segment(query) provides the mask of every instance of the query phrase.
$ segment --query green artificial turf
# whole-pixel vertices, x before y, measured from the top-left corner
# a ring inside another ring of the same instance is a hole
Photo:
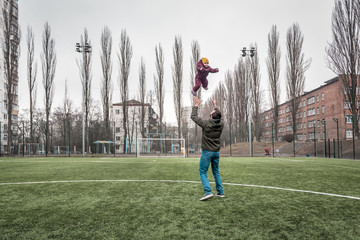
[[[205,202],[198,201],[203,194],[198,172],[198,159],[192,158],[181,159],[171,158],[38,158],[0,158],[0,239],[360,239],[360,200],[308,193],[247,186],[240,186],[224,184],[225,198],[213,198]],[[360,197],[360,161],[335,159],[307,158],[267,158],[220,158],[220,170],[223,182],[229,183],[278,187]],[[117,180],[179,180],[179,182],[151,181],[114,181]],[[22,183],[24,182],[41,182],[37,183],[3,185],[3,183]],[[115,180],[113,181],[88,181],[70,182],[77,180]],[[211,171],[208,178],[213,182]],[[57,183],[48,181],[69,181]]]

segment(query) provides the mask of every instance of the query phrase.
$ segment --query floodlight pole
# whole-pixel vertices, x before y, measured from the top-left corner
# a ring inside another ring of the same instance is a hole
[[[251,100],[250,83],[250,79],[249,77],[248,84],[248,101],[247,105],[248,113],[248,129],[249,135],[249,151],[250,157],[253,157],[253,153],[252,138],[252,134],[251,111],[251,106],[250,108]],[[242,50],[242,57],[244,57],[248,56],[253,57],[255,54],[255,48],[253,47],[249,50],[245,49],[247,48],[245,46]]]
[[[85,157],[85,112],[84,114],[85,106],[85,101],[84,90],[83,88],[82,95],[82,153],[83,157]],[[80,53],[86,54],[91,52],[91,46],[89,43],[85,43],[85,45],[83,46],[79,44],[81,43],[76,43],[76,51]]]

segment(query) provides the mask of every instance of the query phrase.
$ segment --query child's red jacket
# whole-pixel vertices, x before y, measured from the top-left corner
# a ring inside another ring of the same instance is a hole
[[[207,79],[205,78],[208,76],[209,72],[213,73],[217,72],[216,69],[213,69],[209,66],[206,68],[203,64],[201,59],[197,64],[197,72],[198,72],[196,76],[196,79],[200,80],[202,82]]]

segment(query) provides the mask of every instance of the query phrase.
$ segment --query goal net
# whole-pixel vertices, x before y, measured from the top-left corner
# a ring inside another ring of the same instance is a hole
[[[139,138],[138,137],[136,149],[137,147],[137,157],[185,157],[185,139],[181,138],[173,139],[175,138]]]

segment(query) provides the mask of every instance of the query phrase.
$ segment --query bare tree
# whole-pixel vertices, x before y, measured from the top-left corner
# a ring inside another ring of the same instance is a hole
[[[155,62],[157,76],[154,76],[155,92],[158,105],[159,109],[159,122],[162,123],[163,119],[164,111],[164,101],[165,95],[164,74],[164,59],[163,50],[160,43],[158,44],[160,45],[155,47],[156,59],[156,64]],[[160,125],[161,128],[161,124]]]
[[[82,85],[83,103],[85,122],[85,146],[86,152],[88,150],[89,142],[89,117],[91,105],[91,89],[92,79],[91,72],[92,52],[85,46],[91,46],[91,42],[88,35],[87,29],[85,27],[84,31],[84,35],[81,36],[81,46],[84,46],[81,59],[77,62],[77,64],[79,68],[81,81]]]
[[[191,45],[192,55],[191,60],[190,58],[191,66],[190,79],[191,87],[190,85],[191,89],[190,89],[191,91],[194,85],[195,87],[195,77],[197,73],[197,62],[199,61],[200,57],[200,47],[198,41],[193,41]],[[198,127],[195,123],[195,146],[197,146],[198,146]],[[201,99],[201,88],[200,88],[197,93],[199,99]],[[191,102],[193,101],[192,97],[193,98],[191,94],[190,97]],[[195,149],[195,151],[197,151],[197,147]]]
[[[191,87],[190,91],[195,85],[195,77],[197,73],[197,62],[199,61],[200,57],[200,46],[198,42],[199,41],[193,41],[191,45],[191,49],[192,55],[190,60],[191,66],[190,79]],[[200,87],[197,93],[198,98],[201,99],[201,89]],[[191,94],[190,97],[191,103],[193,100],[193,98]]]
[[[139,84],[140,94],[139,94],[141,106],[140,113],[140,129],[141,135],[143,138],[146,137],[146,133],[145,132],[146,128],[145,123],[145,115],[146,111],[145,107],[146,87],[146,72],[145,63],[142,57],[141,60],[139,70]]]
[[[234,94],[235,101],[234,99],[235,118],[236,122],[235,127],[236,136],[241,139],[247,138],[248,134],[248,127],[247,129],[248,121],[248,113],[249,115],[248,106],[248,101],[249,95],[248,88],[249,90],[248,84],[250,84],[249,77],[250,79],[250,67],[251,69],[250,61],[248,60],[239,59],[234,71]]]
[[[226,116],[229,123],[229,126],[233,124],[232,123],[234,114],[234,102],[235,98],[234,89],[233,74],[229,71],[227,71],[225,75],[225,79],[226,95]],[[233,130],[229,127],[229,131]]]
[[[44,28],[42,44],[43,46],[43,53],[41,54],[42,66],[43,85],[45,92],[45,106],[46,122],[45,129],[46,147],[45,151],[47,156],[49,149],[49,119],[50,117],[52,104],[54,96],[55,87],[54,83],[54,79],[56,67],[56,59],[55,44],[55,40],[51,38],[51,29],[50,25],[46,22]]]
[[[2,8],[3,32],[3,37],[4,41],[3,50],[4,61],[3,63],[5,76],[7,115],[7,152],[10,153],[13,140],[13,134],[12,130],[13,120],[12,116],[13,114],[14,106],[18,104],[17,87],[18,89],[18,66],[20,50],[20,30],[19,30],[16,10],[15,1],[9,0],[6,5]]]
[[[120,68],[120,75],[119,82],[120,90],[120,94],[123,105],[122,104],[123,110],[123,119],[124,139],[124,143],[125,143],[128,136],[127,122],[128,120],[127,102],[128,98],[128,76],[129,78],[131,60],[133,52],[129,37],[128,36],[126,32],[126,30],[122,30],[121,34],[120,47],[120,53],[118,53],[118,56]],[[126,144],[124,144],[124,152],[126,152]]]
[[[111,135],[110,126],[110,110],[112,102],[112,98],[113,86],[111,81],[112,69],[111,53],[112,51],[112,38],[111,33],[108,27],[104,27],[101,37],[101,48],[102,52],[100,57],[101,59],[102,68],[103,76],[101,86],[101,91],[103,110],[103,116],[105,124],[105,131],[108,138],[110,139]]]
[[[306,70],[310,67],[311,59],[307,60],[304,59],[304,54],[302,53],[303,37],[302,33],[298,24],[294,23],[288,30],[286,40],[287,56],[286,76],[287,82],[286,86],[287,94],[287,98],[291,104],[289,106],[292,120],[293,142],[293,152],[295,157],[295,150],[296,128],[296,115],[299,108],[300,98],[304,91],[305,74]]]
[[[260,141],[262,131],[260,115],[261,109],[262,107],[263,93],[261,89],[260,76],[260,70],[259,59],[258,54],[255,54],[251,59],[251,81],[252,101],[251,101],[253,113],[252,116],[254,124],[254,134],[256,137],[257,141]],[[257,44],[254,44],[256,45],[250,47],[257,49]]]
[[[27,32],[27,46],[28,50],[27,59],[27,77],[29,92],[29,105],[30,116],[29,114],[30,122],[30,140],[32,143],[33,139],[33,113],[35,108],[36,102],[36,96],[37,90],[36,86],[37,68],[37,63],[34,63],[34,35],[31,27],[29,26],[28,25]]]
[[[183,70],[183,56],[182,41],[180,36],[176,36],[178,37],[175,37],[175,42],[173,48],[173,56],[174,60],[172,68],[172,72],[174,91],[174,102],[177,121],[178,125],[178,129],[179,137],[181,137],[181,129],[182,107],[182,102],[183,76],[182,78]]]
[[[352,114],[353,123],[357,123],[357,115],[359,111],[358,101],[356,91],[358,84],[358,76],[360,72],[360,0],[353,1],[351,0],[336,0],[334,9],[332,15],[332,41],[326,49],[328,60],[328,66],[334,73],[338,75],[344,89],[344,101],[348,102],[350,107],[350,111]],[[353,128],[355,133],[358,138],[360,137],[359,128],[358,124],[353,124]]]
[[[275,139],[277,139],[278,129],[279,106],[280,100],[280,83],[279,79],[280,71],[280,63],[281,53],[279,43],[279,33],[277,29],[276,25],[273,25],[269,34],[268,35],[268,56],[266,62],[268,72],[269,82],[271,92],[270,97],[274,115],[274,125]]]

